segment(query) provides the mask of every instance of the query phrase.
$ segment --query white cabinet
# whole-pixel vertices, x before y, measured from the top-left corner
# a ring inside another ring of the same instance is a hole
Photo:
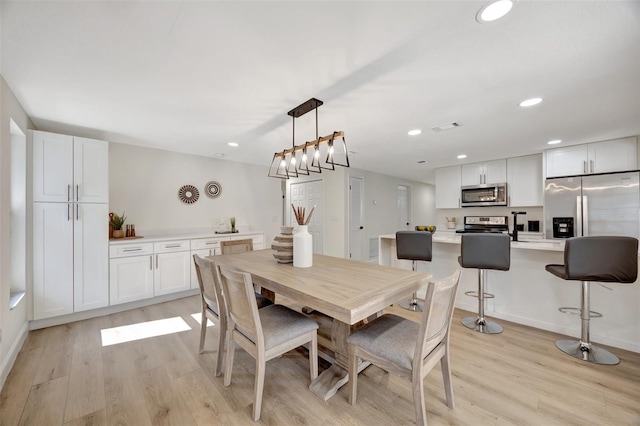
[[[149,243],[141,244],[130,244],[111,247],[110,272],[109,279],[110,305],[114,305],[153,297],[154,293],[154,265],[153,244]]]
[[[435,187],[436,199],[436,208],[442,209],[447,208],[460,208],[461,166],[452,166],[450,167],[439,168],[435,170],[436,183]]]
[[[479,163],[475,163],[462,165],[461,170],[461,185],[464,186],[498,183],[506,182],[507,173],[506,172],[506,159],[501,159]]]
[[[108,142],[104,141],[37,131],[31,131],[33,150],[33,200],[39,202],[77,202],[108,203]]]
[[[108,306],[109,298],[108,272],[109,264],[108,226],[107,220],[108,216],[108,204],[76,203],[75,208],[74,230],[73,235],[74,240],[73,253],[74,264],[73,297],[74,312],[78,312]]]
[[[155,259],[154,278],[154,296],[162,295],[191,289],[190,288],[191,267],[190,244],[188,240],[164,242],[154,244]]]
[[[106,204],[41,203],[34,203],[33,216],[34,258],[33,256],[34,319],[40,319],[108,306],[108,226],[107,222],[108,208]]]
[[[29,134],[33,148],[33,274],[33,315],[36,320],[107,306],[109,302],[108,271],[109,266],[108,243],[108,142],[30,130]]]
[[[638,166],[637,151],[637,141],[635,137],[626,138],[551,149],[545,151],[546,169],[546,177],[566,176],[636,170]]]
[[[71,204],[63,203],[34,203],[33,214],[33,311],[35,320],[72,313],[73,309],[73,222],[71,218]]]
[[[543,202],[542,154],[533,155],[511,158],[507,158],[507,188],[509,196],[509,206],[516,207],[542,206]]]

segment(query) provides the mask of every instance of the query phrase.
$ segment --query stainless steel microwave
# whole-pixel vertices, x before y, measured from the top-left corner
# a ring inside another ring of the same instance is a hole
[[[461,207],[484,206],[507,206],[507,183],[498,183],[496,184],[486,184],[461,187]]]

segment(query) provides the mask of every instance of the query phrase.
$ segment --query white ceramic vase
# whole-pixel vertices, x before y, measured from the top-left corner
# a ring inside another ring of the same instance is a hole
[[[308,225],[299,225],[293,237],[293,266],[303,268],[312,266],[313,262],[313,241],[312,236],[308,231]]]

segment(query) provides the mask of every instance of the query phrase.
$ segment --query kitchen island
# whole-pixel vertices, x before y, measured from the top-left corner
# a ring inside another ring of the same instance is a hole
[[[494,294],[495,298],[486,300],[486,316],[506,320],[575,337],[580,337],[580,316],[563,314],[557,310],[562,306],[580,307],[580,283],[576,281],[564,281],[545,271],[545,264],[563,264],[564,240],[533,239],[528,241],[511,242],[511,266],[509,271],[488,271],[487,292]],[[603,313],[603,318],[594,318],[591,322],[591,339],[595,342],[640,353],[640,286],[637,281],[633,284],[607,283],[603,286],[593,282],[591,289],[591,309]],[[460,253],[460,234],[438,230],[433,236],[433,257],[431,262],[418,262],[418,270],[431,273],[435,279],[447,276],[455,269],[460,267],[457,260]],[[467,291],[477,291],[478,272],[474,269],[462,269],[461,278],[456,303],[457,308],[477,313],[477,299],[463,295]],[[396,259],[395,234],[379,235],[379,264],[411,269],[411,262]]]

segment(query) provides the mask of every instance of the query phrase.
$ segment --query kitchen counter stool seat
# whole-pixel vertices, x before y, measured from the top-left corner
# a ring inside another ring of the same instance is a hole
[[[465,295],[477,297],[478,301],[478,316],[465,318],[461,321],[466,327],[484,334],[497,334],[502,332],[503,328],[498,323],[486,319],[484,315],[485,305],[485,299],[494,297],[493,294],[486,293],[487,270],[501,270],[506,271],[510,269],[510,238],[507,234],[495,233],[464,233],[461,238],[461,255],[458,259],[459,264],[464,268],[473,268],[478,269],[478,291],[465,292]]]
[[[396,234],[396,257],[400,260],[412,260],[412,270],[417,271],[417,261],[431,261],[432,257],[432,233],[423,231],[398,231]],[[423,304],[418,301],[416,292],[414,292],[411,299],[400,303],[400,306],[405,309],[416,312],[423,312]]]
[[[564,280],[571,280],[582,281],[581,292],[581,308],[562,307],[558,309],[564,313],[572,313],[577,310],[581,317],[581,335],[580,340],[556,340],[556,346],[562,351],[578,359],[588,362],[607,365],[614,365],[619,363],[619,357],[604,349],[593,345],[590,340],[590,318],[603,316],[601,314],[590,310],[590,282],[603,282],[632,283],[636,281],[638,268],[638,242],[637,238],[617,236],[570,237],[565,244],[563,265],[550,264],[545,267],[547,271]]]

